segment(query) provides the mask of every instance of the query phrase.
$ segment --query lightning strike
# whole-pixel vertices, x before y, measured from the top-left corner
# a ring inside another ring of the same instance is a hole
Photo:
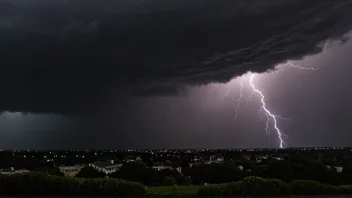
[[[283,135],[281,131],[277,125],[277,120],[275,119],[279,116],[274,115],[269,109],[267,109],[265,101],[265,97],[261,91],[256,88],[253,81],[256,74],[251,74],[250,78],[249,83],[253,90],[260,95],[261,99],[261,103],[262,105],[261,109],[264,110],[267,118],[266,127],[266,131],[267,133],[270,132],[269,129],[269,125],[270,117],[273,121],[274,128],[278,136],[280,143],[280,148],[283,148],[284,141],[283,140]]]
[[[253,93],[254,92],[257,93],[260,97],[261,106],[258,112],[259,119],[258,122],[261,122],[263,119],[262,115],[264,112],[266,119],[265,124],[265,128],[263,129],[269,137],[270,138],[271,129],[272,127],[270,125],[272,122],[274,130],[278,136],[280,149],[281,147],[282,149],[285,143],[284,141],[284,137],[287,137],[280,129],[278,126],[278,119],[287,120],[292,121],[291,118],[281,117],[283,116],[273,114],[267,107],[265,101],[265,97],[263,93],[259,90],[256,87],[253,81],[256,75],[257,74],[251,73],[249,73],[250,77],[248,81]],[[243,92],[244,90],[244,86],[243,82],[248,79],[246,77],[242,77],[240,81],[240,93],[238,98],[234,99],[235,103],[235,116],[234,120],[238,119],[238,110],[240,107],[242,99],[246,99],[248,104],[248,102],[252,96],[244,96]],[[302,67],[302,66],[291,63],[286,63],[276,67],[274,73],[275,75],[280,72],[284,70],[284,67],[291,67],[296,68],[302,70],[310,70],[315,71],[319,69],[325,65],[321,65],[319,68],[307,67]],[[222,100],[229,95],[229,91],[228,90],[222,98]]]
[[[223,100],[229,95],[229,91],[227,91],[221,99],[222,100]]]
[[[304,67],[290,63],[286,63],[285,65],[287,65],[291,67],[300,69],[301,70],[311,70],[316,71],[317,69],[312,67],[306,68],[308,67]]]
[[[296,68],[302,70],[307,70],[316,71],[325,65],[321,65],[321,66],[317,68],[311,67],[305,67],[291,63],[286,63],[281,65],[280,65],[276,67],[277,71],[274,73],[276,74],[284,70],[284,66],[285,67],[289,66],[288,67]]]
[[[244,87],[243,83],[244,79],[242,78],[240,82],[240,93],[239,97],[234,101],[237,103],[234,110],[235,112],[234,122],[236,119],[237,121],[238,116],[238,112],[237,112],[240,107],[240,106],[242,99],[246,99],[248,103],[248,100],[250,100],[250,97],[247,97],[243,95],[243,91]]]

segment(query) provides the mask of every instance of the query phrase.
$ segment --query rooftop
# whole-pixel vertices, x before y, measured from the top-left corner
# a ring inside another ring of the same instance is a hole
[[[93,165],[98,167],[103,168],[109,167],[118,166],[117,164],[113,164],[109,162],[97,162],[93,163]]]

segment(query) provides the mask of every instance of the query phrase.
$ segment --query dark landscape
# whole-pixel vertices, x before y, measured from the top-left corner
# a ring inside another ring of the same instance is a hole
[[[52,195],[68,195],[72,196],[93,195],[98,196],[102,195],[113,196],[115,192],[119,195],[149,196],[158,195],[218,196],[287,195],[295,194],[300,195],[314,195],[347,194],[352,193],[352,163],[352,148],[333,147],[335,148],[301,148],[279,149],[234,149],[214,150],[208,149],[190,150],[86,150],[80,151],[76,150],[56,151],[0,151],[0,162],[0,193],[7,194]],[[115,191],[113,186],[115,182],[120,183]],[[124,185],[123,189],[118,187]]]
[[[0,0],[0,197],[16,198],[23,197],[270,197],[304,198],[315,197],[352,197],[352,126],[351,122],[352,80],[352,0]]]

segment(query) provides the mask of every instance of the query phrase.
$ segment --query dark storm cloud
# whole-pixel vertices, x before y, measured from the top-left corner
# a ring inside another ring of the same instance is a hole
[[[88,113],[94,109],[94,105],[113,95],[135,94],[140,95],[174,93],[182,86],[204,84],[211,82],[225,82],[248,71],[262,72],[272,68],[275,64],[290,59],[299,59],[306,55],[319,53],[323,49],[320,44],[326,40],[339,38],[350,29],[352,22],[352,1],[348,0],[277,0],[263,1],[259,0],[241,1],[186,0],[131,0],[127,1],[89,0],[0,0],[0,61],[1,69],[0,92],[0,108],[4,110],[17,111],[80,114]]]

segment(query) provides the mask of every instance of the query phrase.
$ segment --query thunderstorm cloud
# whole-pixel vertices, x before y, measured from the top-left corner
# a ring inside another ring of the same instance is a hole
[[[305,56],[321,52],[325,41],[339,39],[352,28],[352,0],[272,0],[268,1],[256,0],[221,1],[205,0],[98,0],[0,0],[0,63],[1,67],[0,90],[0,110],[31,112],[43,112],[63,114],[86,114],[91,112],[97,104],[112,96],[175,94],[180,88],[190,85],[201,85],[213,82],[225,82],[248,71],[262,72],[272,69],[274,65],[287,60],[299,59]]]

